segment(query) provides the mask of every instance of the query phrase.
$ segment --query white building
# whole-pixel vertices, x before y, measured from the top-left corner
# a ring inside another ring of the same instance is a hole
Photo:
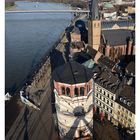
[[[69,62],[65,64],[60,66],[61,67],[56,68],[53,74],[54,85],[55,103],[56,110],[58,121],[59,133],[61,138],[67,140],[78,138],[87,137],[91,138],[92,136],[93,130],[92,132],[93,126],[93,107],[94,103],[93,92],[94,86],[93,88],[94,83],[92,77],[92,72],[87,68],[76,62]]]

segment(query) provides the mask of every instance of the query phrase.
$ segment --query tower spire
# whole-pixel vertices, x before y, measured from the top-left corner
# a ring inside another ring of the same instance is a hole
[[[90,15],[90,19],[93,20],[99,20],[99,13],[98,4],[98,0],[91,0],[89,5]]]

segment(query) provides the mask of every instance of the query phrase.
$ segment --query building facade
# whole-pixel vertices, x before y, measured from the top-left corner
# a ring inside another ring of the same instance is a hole
[[[129,130],[134,131],[135,129],[135,96],[134,89],[127,81],[124,85],[116,76],[115,77],[112,73],[105,71],[103,72],[102,72],[94,78],[95,84],[95,102],[96,110],[98,114],[102,114],[106,119],[113,123],[113,125],[117,126],[121,125],[120,126],[128,129]]]

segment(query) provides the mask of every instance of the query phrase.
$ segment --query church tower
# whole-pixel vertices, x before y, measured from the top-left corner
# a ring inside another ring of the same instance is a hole
[[[98,4],[98,0],[92,0],[90,5],[89,6],[90,11],[89,15],[88,28],[88,42],[89,46],[98,51],[99,49],[100,44],[101,30],[101,22],[99,16]]]

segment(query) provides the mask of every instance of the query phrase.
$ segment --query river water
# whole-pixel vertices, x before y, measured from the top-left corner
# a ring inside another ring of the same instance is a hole
[[[59,38],[60,35],[69,24],[72,18],[72,14],[70,13],[8,13],[10,14],[6,14],[5,19],[6,19],[5,24],[5,90],[11,93],[13,92],[24,83],[29,73],[34,70],[37,64],[41,62],[41,60],[49,49],[52,47]],[[46,10],[50,10],[61,9],[63,10],[72,8],[68,6],[63,4],[47,3],[42,3],[44,2],[39,3],[33,2],[17,1],[16,4],[16,9],[25,10],[40,10],[38,9]]]

